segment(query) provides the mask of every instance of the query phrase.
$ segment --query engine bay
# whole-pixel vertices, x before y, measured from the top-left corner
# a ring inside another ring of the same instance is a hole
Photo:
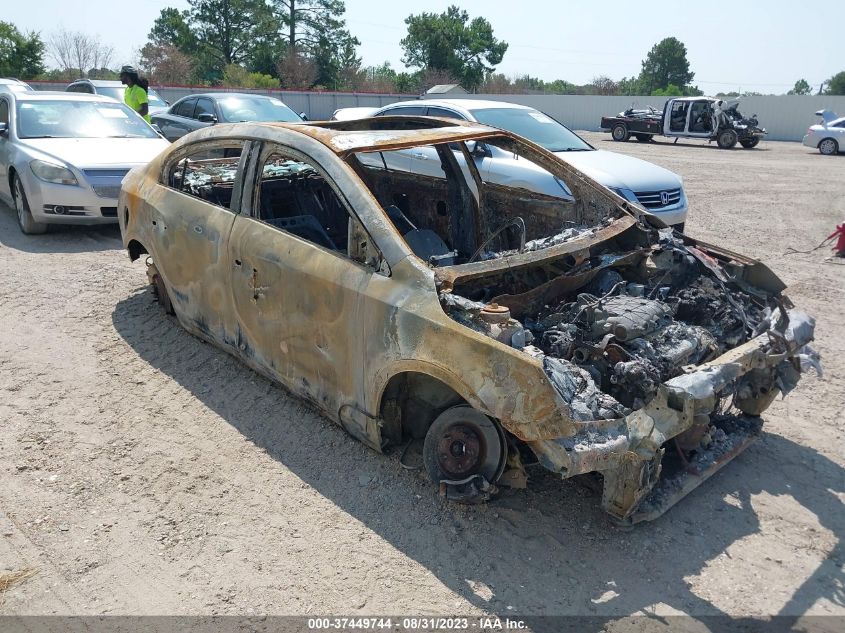
[[[511,270],[498,278],[504,285],[498,288],[478,278],[441,293],[441,304],[450,318],[542,361],[547,376],[568,403],[576,420],[617,419],[648,404],[657,394],[659,385],[719,356],[778,324],[772,322],[781,318],[779,288],[762,289],[743,279],[745,265],[737,261],[720,261],[667,228],[648,233],[659,236],[655,244],[641,244],[635,226],[632,232],[595,245],[582,260],[572,256],[542,265],[543,271],[527,269],[516,275]],[[773,371],[769,383],[779,379]]]

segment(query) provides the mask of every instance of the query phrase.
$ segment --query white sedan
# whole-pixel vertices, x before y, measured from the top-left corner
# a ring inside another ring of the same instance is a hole
[[[169,145],[138,115],[128,107],[104,96],[55,92],[34,91],[17,93],[0,91],[0,199],[15,208],[21,230],[25,234],[44,233],[50,223],[75,224],[116,223],[121,182],[130,169],[147,163]]]
[[[835,113],[829,110],[821,110],[816,112],[816,116],[822,116],[820,123],[810,127],[803,139],[803,145],[818,149],[821,154],[828,155],[833,155],[839,152],[845,152],[845,117],[837,117]]]
[[[632,203],[638,204],[667,224],[682,231],[688,211],[688,202],[680,176],[666,169],[643,160],[617,153],[596,149],[562,124],[536,109],[514,103],[468,99],[427,99],[397,102],[368,113],[366,108],[353,108],[353,116],[346,116],[346,109],[336,111],[333,118],[344,120],[358,116],[426,116],[445,117],[478,122],[518,134],[545,148]],[[559,185],[541,177],[545,170],[538,169],[527,161],[515,161],[511,154],[501,149],[480,144],[472,146],[476,164],[482,176],[493,182],[510,186],[520,186],[539,193],[553,195]],[[416,148],[412,151],[382,152],[387,167],[427,175],[438,175],[440,162],[433,148]]]

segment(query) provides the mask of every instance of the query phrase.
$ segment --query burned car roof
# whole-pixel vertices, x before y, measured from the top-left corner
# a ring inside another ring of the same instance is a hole
[[[394,117],[360,120],[299,123],[257,123],[253,125],[288,128],[320,141],[339,155],[354,151],[384,151],[414,147],[425,144],[448,143],[497,136],[514,136],[501,130],[477,123],[429,117]]]

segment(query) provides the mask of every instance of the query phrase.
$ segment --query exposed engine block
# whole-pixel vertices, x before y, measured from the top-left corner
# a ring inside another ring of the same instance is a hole
[[[626,294],[604,297],[583,293],[573,302],[561,306],[561,310],[540,319],[538,326],[546,329],[542,332],[540,345],[547,354],[571,361],[585,368],[603,390],[628,407],[639,408],[654,396],[660,383],[681,373],[684,366],[700,363],[718,350],[715,337],[704,327],[676,322],[670,305],[664,301]],[[626,292],[641,292],[641,287],[631,283]]]

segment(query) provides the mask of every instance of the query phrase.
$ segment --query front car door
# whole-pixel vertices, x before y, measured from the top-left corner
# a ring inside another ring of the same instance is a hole
[[[201,141],[187,145],[173,154],[164,166],[156,191],[147,197],[154,245],[151,252],[168,289],[175,313],[185,328],[202,337],[230,347],[237,344],[236,321],[231,307],[228,249],[230,235],[240,203],[240,191],[246,157],[251,145],[243,139],[227,139],[223,141]]]
[[[175,104],[168,112],[163,115],[155,117],[155,122],[157,122],[162,132],[167,139],[172,142],[177,140],[193,129],[191,125],[193,115],[197,100],[197,97],[187,97]]]
[[[290,390],[318,405],[362,441],[373,445],[372,437],[377,437],[373,421],[359,424],[363,400],[363,296],[372,277],[378,274],[378,257],[360,252],[362,229],[347,197],[330,173],[340,170],[348,181],[350,175],[340,159],[319,143],[290,132],[300,150],[276,141],[266,141],[248,170],[244,188],[243,211],[235,220],[229,247],[231,294],[237,317],[238,351],[247,363],[287,386]],[[311,146],[308,155],[302,151],[302,145]]]
[[[690,103],[688,118],[688,127],[687,131],[689,136],[694,137],[710,138],[713,134],[713,111],[710,99],[700,99]]]
[[[197,101],[193,116],[196,121],[194,129],[200,129],[215,124],[219,119],[216,111],[214,102],[211,98],[205,97],[200,97]],[[213,117],[213,121],[209,122],[200,120],[201,115]]]
[[[678,99],[667,102],[668,112],[664,112],[664,135],[669,136],[681,136],[686,134],[688,114],[690,102],[685,100]]]

